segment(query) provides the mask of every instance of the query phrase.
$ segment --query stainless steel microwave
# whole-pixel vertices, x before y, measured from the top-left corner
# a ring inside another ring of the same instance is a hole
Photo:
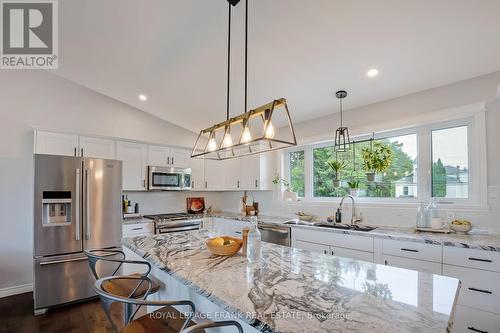
[[[172,191],[191,190],[191,169],[189,168],[160,167],[157,166],[148,166],[148,190],[168,190]]]

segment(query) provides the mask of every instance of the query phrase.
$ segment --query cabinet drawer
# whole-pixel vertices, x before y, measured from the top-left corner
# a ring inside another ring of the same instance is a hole
[[[444,246],[443,249],[443,263],[446,264],[465,267],[500,272],[500,252],[488,251],[472,249],[451,247]]]
[[[336,256],[349,258],[363,261],[372,262],[373,262],[373,254],[372,252],[368,252],[337,247],[331,247],[331,254],[335,255]]]
[[[409,269],[417,271],[430,273],[433,274],[441,274],[441,264],[439,263],[429,261],[419,260],[387,255],[383,255],[383,261],[385,265]]]
[[[462,283],[458,301],[459,304],[467,306],[481,310],[500,314],[500,273],[486,271],[448,265],[443,265],[443,275],[448,275],[459,279]]]
[[[294,239],[300,240],[308,242],[319,243],[332,246],[363,251],[369,252],[373,252],[373,238],[354,235],[342,234],[326,231],[292,228],[292,234]]]
[[[293,247],[301,249],[310,251],[324,254],[328,254],[329,252],[330,247],[328,245],[320,244],[309,242],[298,240],[297,239],[294,243]]]
[[[153,223],[138,223],[134,224],[124,224],[122,230],[124,235],[127,234],[138,234],[149,233],[153,233],[154,231]]]
[[[414,242],[399,241],[391,240],[383,240],[383,253],[389,255],[420,260],[432,261],[441,263],[442,251],[442,246],[438,245],[433,245]]]
[[[452,333],[496,333],[500,332],[500,315],[498,315],[458,305],[456,309],[453,326],[452,329]]]

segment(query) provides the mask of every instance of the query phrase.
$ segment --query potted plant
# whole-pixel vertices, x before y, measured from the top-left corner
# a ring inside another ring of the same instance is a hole
[[[276,185],[282,184],[285,188],[285,190],[283,193],[283,199],[286,201],[297,201],[298,197],[298,196],[297,192],[292,191],[289,181],[285,180],[286,179],[281,178],[279,174],[276,174],[272,182]]]
[[[358,180],[351,180],[353,181],[348,181],[347,183],[349,187],[350,193],[350,195],[356,198],[359,196],[359,187],[360,181]]]
[[[332,160],[327,162],[328,166],[334,171],[333,185],[334,189],[340,187],[340,172],[345,168],[346,164],[345,162],[337,160]]]
[[[375,181],[375,174],[383,172],[389,168],[392,162],[392,152],[391,148],[387,145],[379,142],[374,142],[371,148],[362,148],[363,168],[365,169],[368,181]]]

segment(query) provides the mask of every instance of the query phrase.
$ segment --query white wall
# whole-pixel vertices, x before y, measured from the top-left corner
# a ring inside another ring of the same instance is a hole
[[[192,146],[196,138],[194,134],[136,109],[82,87],[59,77],[43,71],[2,70],[0,74],[0,262],[0,296],[9,287],[24,285],[28,288],[32,281],[33,165],[33,137],[32,126],[61,130],[78,133],[101,135],[188,147]]]
[[[444,120],[465,115],[469,108],[463,106],[481,102],[487,102],[486,121],[487,126],[488,201],[489,209],[473,211],[457,208],[457,216],[470,219],[477,227],[500,232],[500,174],[498,167],[500,163],[500,100],[497,96],[497,89],[500,84],[500,72],[491,74],[387,101],[347,111],[344,120],[345,124],[349,126],[353,136],[379,131],[408,127],[434,121]],[[262,213],[268,214],[292,216],[293,212],[304,210],[318,215],[323,218],[332,215],[338,204],[303,203],[285,204],[278,200],[278,193],[274,192],[254,193],[255,200],[259,201]],[[382,225],[415,226],[416,205],[404,207],[400,205],[391,205],[372,207],[367,205],[359,207],[366,223]],[[296,134],[300,144],[323,141],[332,139],[334,129],[339,125],[338,113],[330,116],[303,122],[295,125]],[[233,210],[241,193],[227,193],[219,197],[216,205],[223,210]],[[293,119],[293,105],[289,105],[291,112]],[[442,209],[441,214],[445,216],[446,210]],[[348,105],[348,98],[344,104]]]

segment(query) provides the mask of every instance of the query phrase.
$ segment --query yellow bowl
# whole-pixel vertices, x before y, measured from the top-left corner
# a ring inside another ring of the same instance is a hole
[[[241,239],[228,236],[220,236],[222,237],[211,238],[206,240],[205,243],[209,251],[213,254],[221,256],[231,256],[237,253],[240,249],[242,245],[242,241]],[[223,244],[226,243],[226,245]]]

